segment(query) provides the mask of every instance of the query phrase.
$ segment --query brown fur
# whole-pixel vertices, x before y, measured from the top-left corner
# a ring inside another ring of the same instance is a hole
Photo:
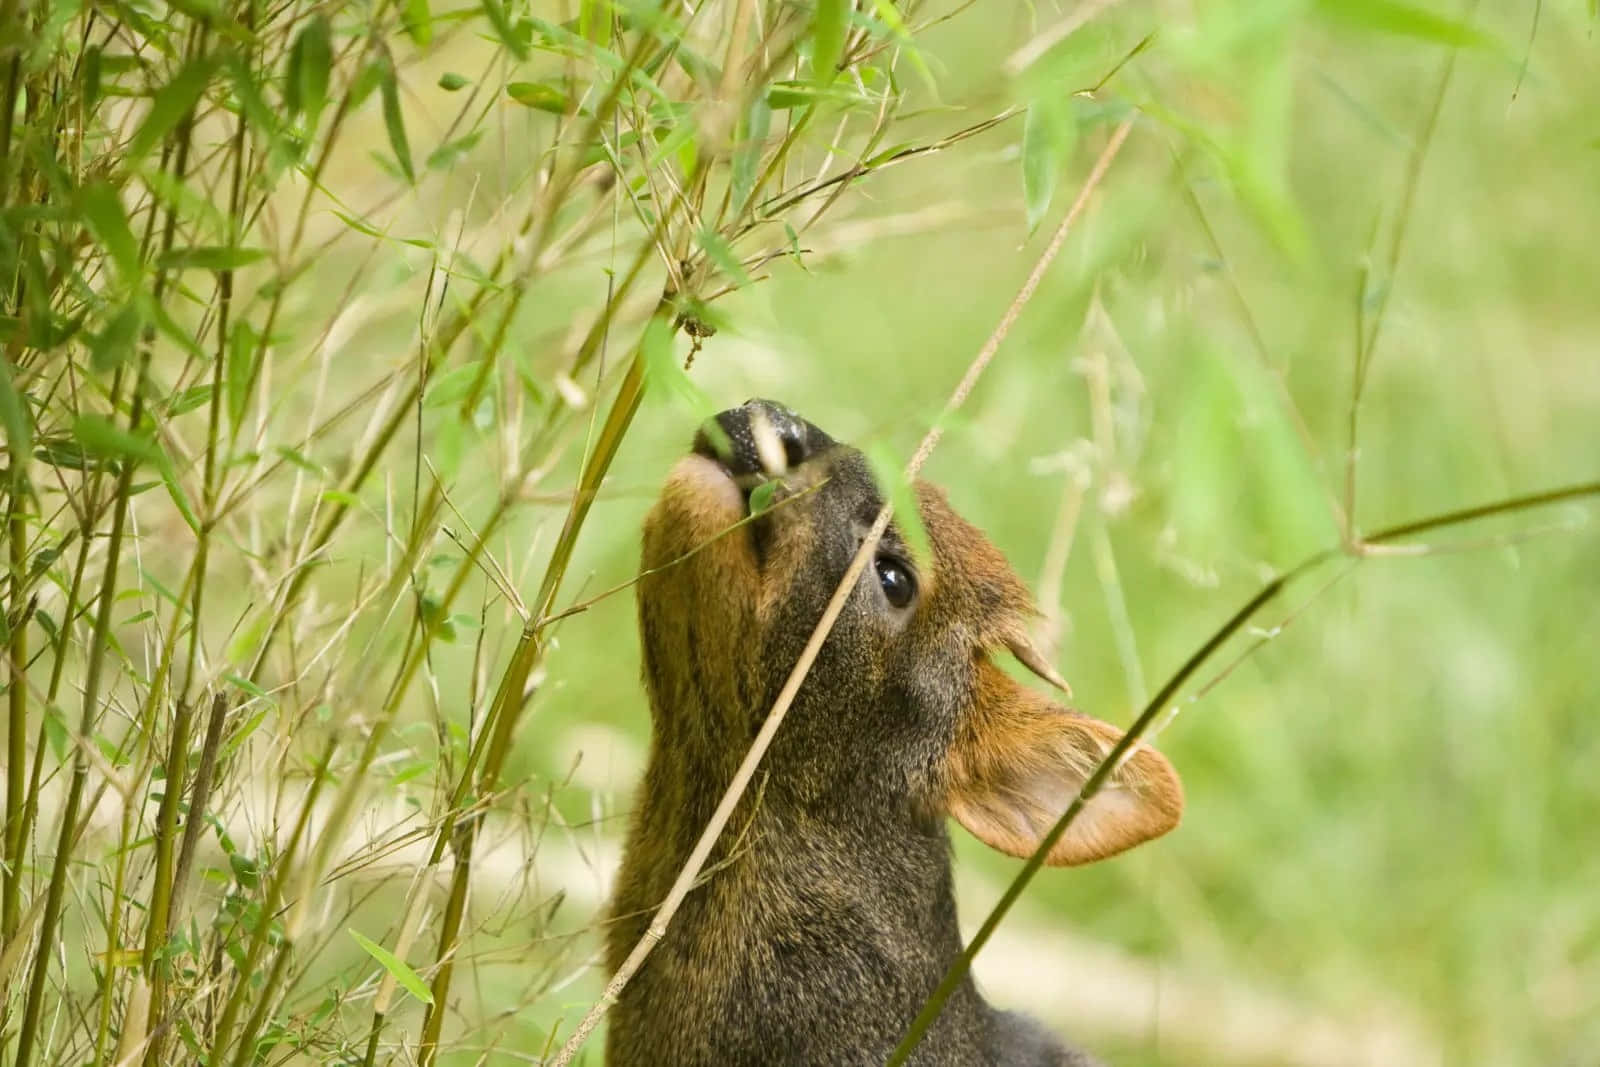
[[[951,509],[942,491],[919,484],[916,497],[932,548],[909,606],[894,608],[870,566],[859,581],[774,742],[759,778],[712,856],[711,874],[688,896],[666,936],[627,987],[613,1013],[606,1054],[615,1067],[716,1064],[875,1064],[883,1061],[960,949],[945,821],[947,813],[991,846],[1013,855],[1029,855],[1121,731],[1056,704],[1005,675],[990,659],[1000,649],[1026,647],[1032,600],[999,551]],[[863,457],[777,405],[754,402],[717,417],[732,441],[732,454],[717,458],[704,443],[675,467],[644,527],[644,566],[659,569],[639,585],[639,617],[653,729],[650,757],[619,876],[606,954],[613,970],[639,938],[705,824],[883,500]],[[1050,853],[1051,863],[1083,863],[1111,855],[1176,826],[1183,802],[1177,776],[1160,754],[1142,747]],[[916,1054],[919,1065],[1089,1063],[1028,1020],[994,1009],[964,980]],[[791,455],[769,511],[729,533],[746,515],[745,487],[772,466],[773,446],[769,422]],[[909,550],[892,525],[879,556],[912,567]]]

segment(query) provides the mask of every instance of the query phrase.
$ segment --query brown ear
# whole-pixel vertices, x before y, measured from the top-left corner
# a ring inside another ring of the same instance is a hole
[[[979,665],[977,701],[960,730],[949,757],[949,813],[972,834],[1000,852],[1019,857],[1030,856],[1122,734],[1115,726],[1062,707],[1012,680],[986,660]],[[1158,752],[1141,745],[1076,817],[1045,859],[1051,865],[1078,865],[1106,858],[1169,831],[1178,823],[1183,805],[1182,787],[1173,766]]]

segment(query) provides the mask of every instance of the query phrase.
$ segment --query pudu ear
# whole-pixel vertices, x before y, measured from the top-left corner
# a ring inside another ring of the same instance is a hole
[[[979,663],[976,703],[964,720],[948,758],[948,805],[950,814],[975,836],[997,850],[1019,858],[1031,855],[1123,732],[1112,725],[1065,708],[1024,687],[986,660]],[[1141,745],[1068,827],[1045,860],[1052,865],[1077,865],[1103,859],[1170,831],[1178,823],[1183,805],[1182,787],[1173,766],[1155,750]]]

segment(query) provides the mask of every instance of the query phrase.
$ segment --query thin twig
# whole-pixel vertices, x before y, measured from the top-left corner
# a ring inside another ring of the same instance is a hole
[[[559,1053],[550,1062],[553,1067],[567,1067],[608,1009],[617,1002],[624,987],[663,936],[680,905],[696,882],[714,846],[748,786],[822,646],[890,522],[893,508],[885,503],[835,591],[765,721],[684,866],[645,932]],[[906,481],[913,481],[942,436],[950,414],[962,406],[1031,298],[1129,133],[1133,121],[1131,117],[1117,127],[1086,180],[1084,186],[1010,306],[950,396],[941,415],[925,435],[906,468]]]

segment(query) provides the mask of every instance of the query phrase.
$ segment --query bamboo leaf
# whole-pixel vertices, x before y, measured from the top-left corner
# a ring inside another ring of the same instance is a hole
[[[393,63],[389,61],[384,67],[381,89],[384,121],[391,147],[408,182],[415,183],[415,173],[399,98],[398,78]]]
[[[5,428],[7,448],[17,471],[21,470],[21,459],[29,455],[32,449],[31,421],[27,405],[21,393],[16,390],[11,374],[12,363],[4,359],[0,364],[0,424]]]
[[[103,330],[90,340],[91,367],[97,372],[103,373],[113,370],[127,359],[133,353],[143,322],[143,315],[137,300],[130,300],[107,323]]]
[[[73,436],[86,454],[107,458],[131,459],[137,461],[160,462],[163,457],[157,445],[149,438],[132,433],[101,416],[91,414],[78,416],[73,423]]]
[[[1493,37],[1479,30],[1466,21],[1436,14],[1423,8],[1394,0],[1319,0],[1317,8],[1325,16],[1353,27],[1455,47],[1486,48],[1503,51]]]
[[[1022,149],[1022,168],[1028,232],[1031,237],[1047,213],[1062,171],[1076,142],[1077,128],[1069,109],[1060,101],[1047,95],[1036,100],[1029,106],[1025,119]]]
[[[506,87],[507,97],[524,106],[563,116],[569,110],[570,98],[567,92],[555,86],[543,83],[521,81],[509,83]]]
[[[403,25],[407,33],[419,47],[425,47],[431,43],[433,32],[433,20],[428,0],[404,0],[402,15]]]
[[[520,61],[528,59],[529,45],[516,31],[499,0],[481,0],[481,4],[498,40]]]
[[[187,64],[164,86],[155,94],[149,111],[129,144],[126,156],[127,165],[131,168],[160,143],[175,126],[196,106],[217,66],[217,60],[212,56],[204,56]]]
[[[139,273],[139,255],[138,244],[129,226],[120,197],[115,189],[102,180],[84,186],[79,195],[79,208],[92,233],[111,260],[120,278],[131,285]]]
[[[904,466],[891,451],[881,445],[867,448],[865,455],[880,487],[889,499],[894,511],[892,525],[900,534],[910,551],[917,566],[925,571],[931,566],[931,543],[921,520],[914,488],[905,476]]]
[[[290,115],[307,114],[307,126],[314,127],[327,101],[332,65],[331,25],[326,15],[318,12],[307,23],[296,37],[289,54],[285,85],[285,105]]]
[[[414,997],[426,1004],[433,1004],[433,999],[431,993],[412,968],[382,946],[365,937],[353,929],[348,932],[364,950],[375,959],[396,982]]]
[[[818,0],[812,28],[813,81],[819,88],[829,86],[834,80],[843,50],[846,26],[851,7],[851,0]]]
[[[162,255],[158,261],[159,266],[170,269],[200,269],[216,271],[230,270],[245,266],[263,259],[267,254],[265,249],[257,248],[218,246],[195,246],[186,248],[173,249]]]

